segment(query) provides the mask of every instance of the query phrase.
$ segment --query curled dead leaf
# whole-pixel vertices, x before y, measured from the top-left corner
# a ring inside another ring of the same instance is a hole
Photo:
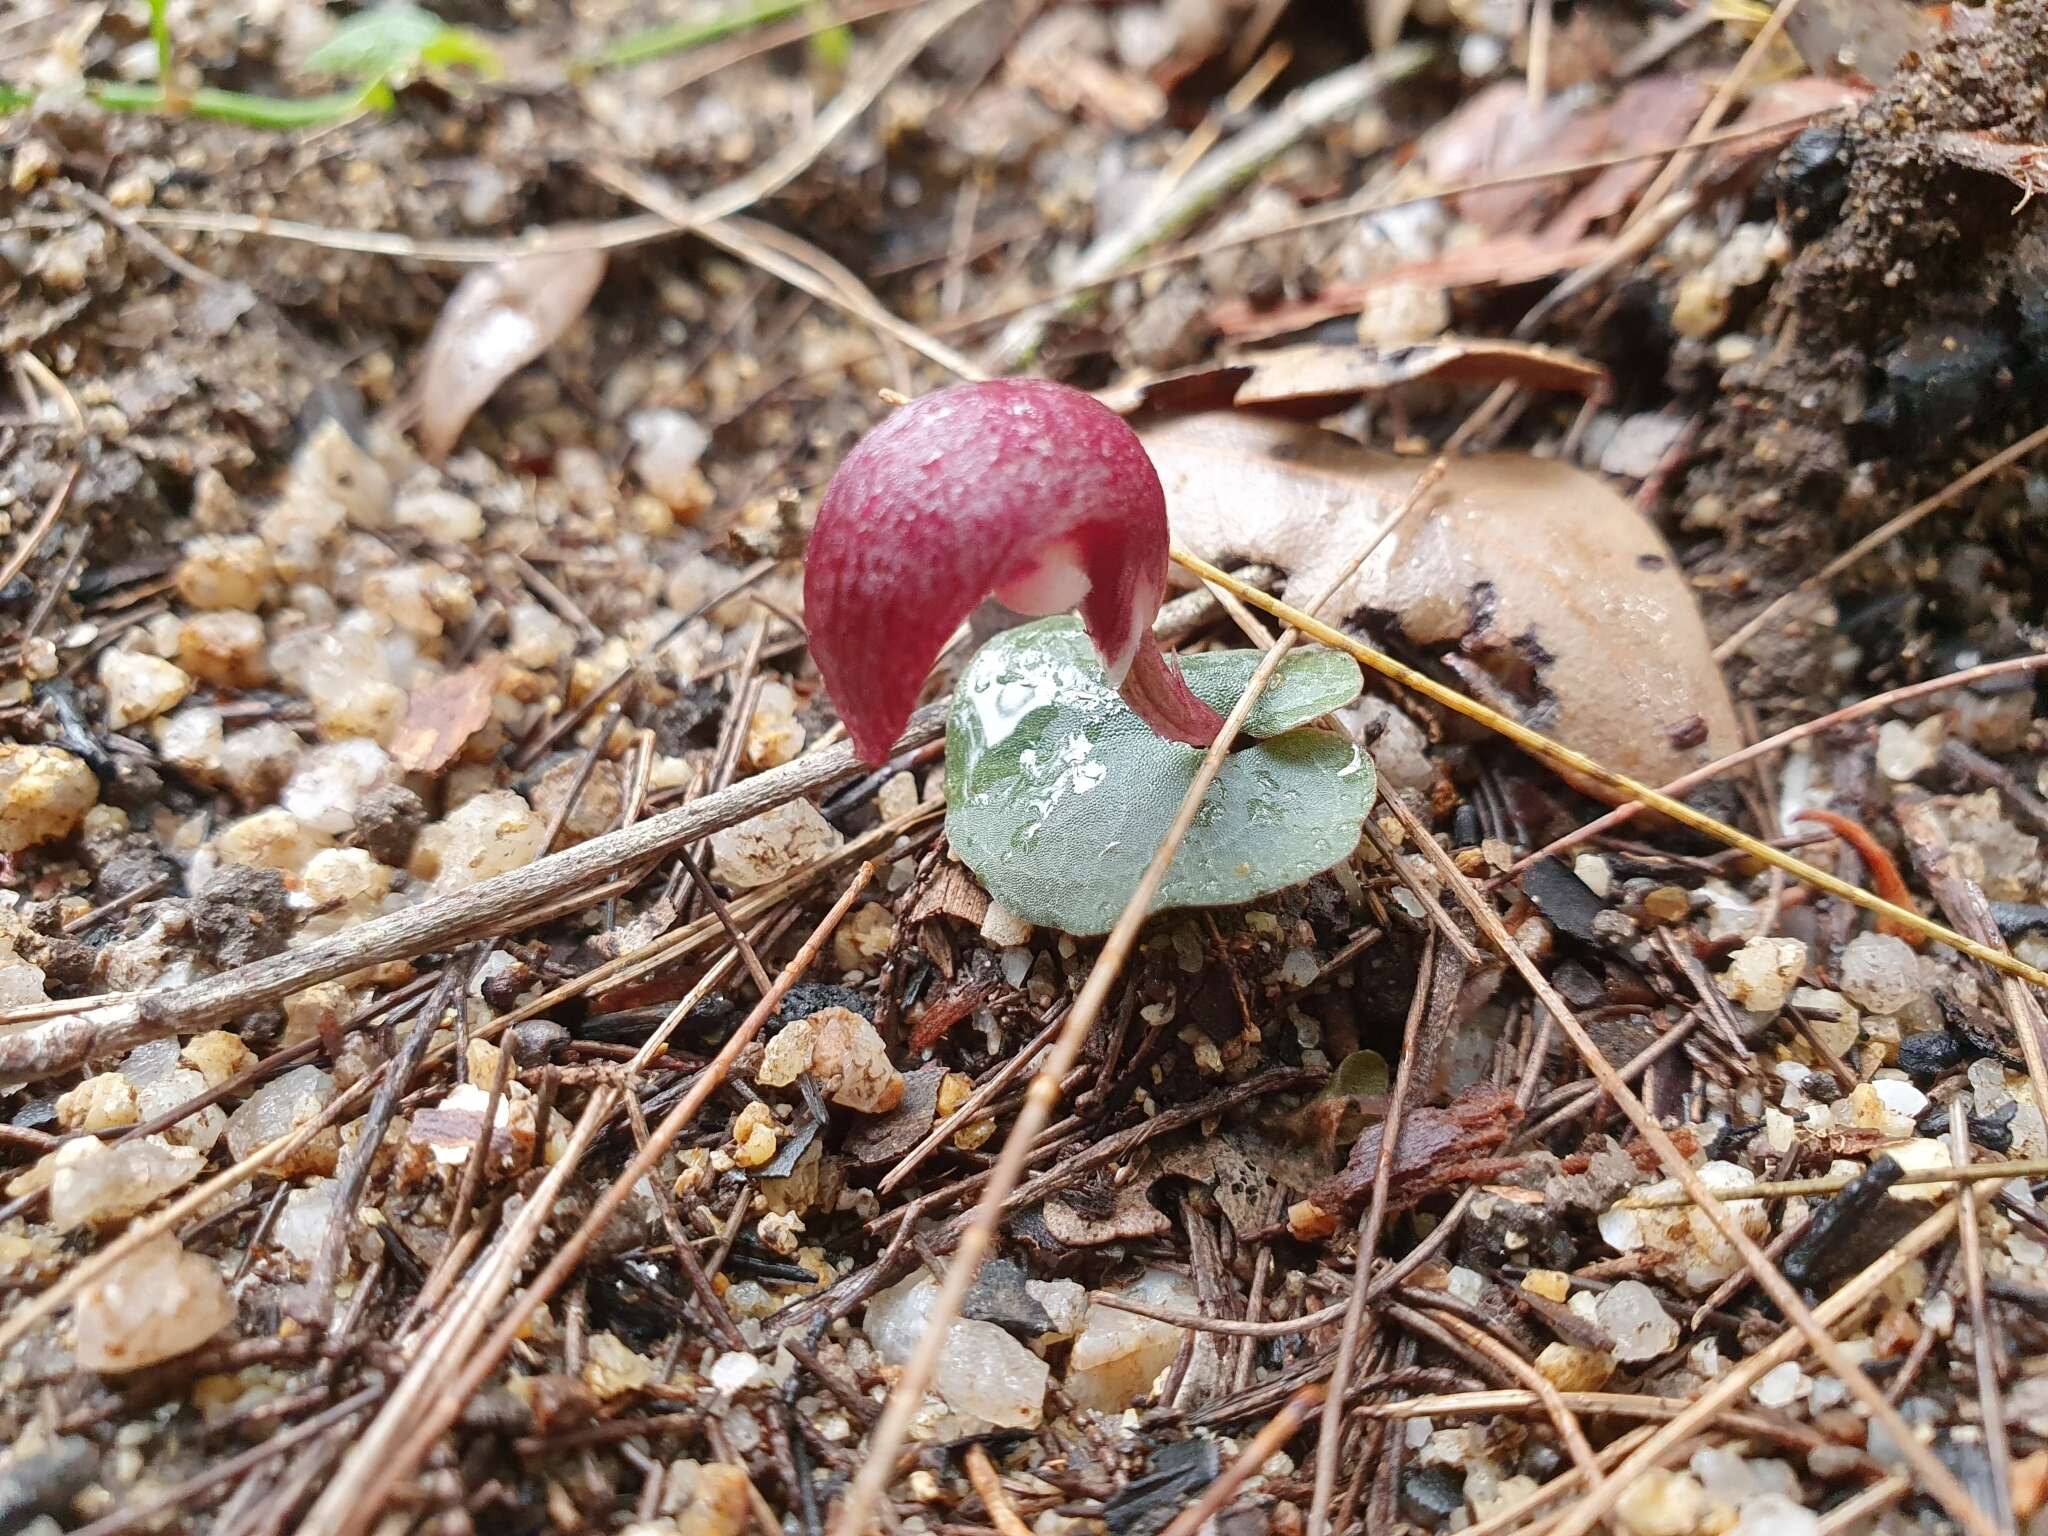
[[[429,339],[413,392],[423,453],[436,462],[451,450],[471,417],[507,378],[537,357],[562,336],[588,306],[603,277],[607,259],[602,251],[571,251],[516,258],[476,270],[465,277],[450,296]]]
[[[1600,478],[1553,461],[1500,453],[1454,461],[1426,507],[1379,547],[1330,607],[1335,615],[1369,614],[1413,645],[1436,653],[1465,690],[1619,772],[1656,784],[1738,748],[1741,732],[1689,585],[1656,529]],[[1162,475],[1175,539],[1209,560],[1249,559],[1288,571],[1286,598],[1298,604],[1318,594],[1410,492],[1418,465],[1306,424],[1240,413],[1209,413],[1147,424],[1140,433]]]
[[[1490,386],[1505,382],[1593,397],[1605,394],[1610,378],[1604,367],[1562,349],[1502,339],[1447,337],[1410,346],[1388,349],[1315,343],[1277,348],[1128,383],[1098,396],[1113,409],[1127,413],[1141,408],[1177,412],[1228,407],[1273,409],[1319,420],[1362,396],[1426,379],[1444,383]]]

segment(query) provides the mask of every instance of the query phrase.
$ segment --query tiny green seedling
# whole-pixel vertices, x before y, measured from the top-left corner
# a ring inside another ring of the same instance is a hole
[[[956,689],[947,740],[948,834],[954,850],[1005,908],[1025,920],[1082,935],[1109,930],[1166,834],[1227,711],[1242,695],[1260,658],[1246,651],[1167,658],[1150,630],[1164,593],[1168,542],[1163,490],[1142,445],[1124,421],[1085,393],[1045,381],[994,381],[950,388],[906,405],[854,447],[827,487],[808,555],[806,602],[813,654],[859,752],[871,764],[885,761],[943,645],[976,605],[990,593],[1027,614],[1080,613],[1026,625],[994,638],[976,656]],[[1349,857],[1376,792],[1371,759],[1344,737],[1309,723],[1357,697],[1363,677],[1355,660],[1330,651],[1289,656],[1248,716],[1245,745],[1225,761],[1152,907],[1239,905],[1310,878]]]

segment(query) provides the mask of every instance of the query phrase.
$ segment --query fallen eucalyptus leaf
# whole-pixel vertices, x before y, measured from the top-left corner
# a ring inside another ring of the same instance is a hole
[[[430,337],[413,394],[419,409],[419,434],[425,456],[438,462],[452,448],[472,416],[508,377],[540,355],[566,332],[589,304],[603,276],[607,260],[601,251],[571,251],[511,259],[473,272],[462,280],[447,302]]]
[[[948,735],[948,834],[954,851],[1007,910],[1026,921],[1078,934],[1104,933],[1113,925],[1174,818],[1203,754],[1155,735],[1110,688],[1080,624],[1069,618],[1054,618],[1007,631],[983,646],[957,687]],[[1354,662],[1333,652],[1308,652],[1285,661],[1247,721],[1246,734],[1258,740],[1227,758],[1151,908],[1239,905],[1314,876],[1351,854],[1374,795],[1375,776],[1368,757],[1335,733],[1298,727],[1354,698],[1363,681]],[[1220,712],[1232,707],[1259,660],[1250,652],[1182,657],[1189,688]]]
[[[1453,461],[1425,509],[1384,542],[1328,607],[1330,615],[1374,614],[1409,643],[1441,654],[1462,688],[1612,769],[1655,785],[1739,747],[1740,729],[1684,574],[1656,529],[1601,479],[1554,461],[1499,453]],[[1317,595],[1402,502],[1413,485],[1418,463],[1371,450],[1319,427],[1240,413],[1207,413],[1144,425],[1140,434],[1163,479],[1175,539],[1210,560],[1254,559],[1287,570],[1286,598],[1296,605]]]

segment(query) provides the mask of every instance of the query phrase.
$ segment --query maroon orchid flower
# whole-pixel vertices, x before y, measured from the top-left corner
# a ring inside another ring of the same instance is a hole
[[[1109,677],[1129,706],[1161,736],[1198,747],[1214,740],[1221,718],[1190,692],[1177,665],[1162,653],[1150,629],[1164,595],[1169,543],[1164,491],[1138,437],[1119,416],[1080,390],[1048,381],[1004,380],[958,385],[908,403],[863,438],[840,464],[825,493],[808,550],[805,595],[812,653],[859,754],[872,765],[887,759],[946,640],[988,595],[1033,617],[1077,610]]]

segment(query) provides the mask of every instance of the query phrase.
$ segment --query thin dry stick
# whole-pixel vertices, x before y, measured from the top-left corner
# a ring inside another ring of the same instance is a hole
[[[197,1185],[159,1211],[131,1223],[119,1236],[83,1260],[74,1268],[21,1305],[0,1324],[0,1356],[13,1347],[36,1324],[72,1302],[88,1286],[99,1281],[153,1238],[168,1231],[230,1189],[299,1148],[368,1098],[376,1077],[363,1079],[331,1100],[322,1112],[287,1133],[259,1147],[227,1169]]]
[[[1014,1079],[1057,1034],[1065,1017],[1058,1015],[1048,1022],[1038,1035],[1014,1052],[985,1082],[974,1089],[952,1114],[942,1118],[925,1137],[912,1148],[876,1187],[883,1195],[894,1191],[930,1154],[973,1120],[987,1104],[1003,1092]]]
[[[1676,797],[1745,763],[1774,753],[1840,725],[1886,711],[1911,700],[1972,685],[2002,675],[2039,670],[2048,666],[2048,653],[2010,658],[1969,668],[1888,691],[1789,728],[1670,781],[1660,791]],[[1517,860],[1500,879],[1512,878],[1543,858],[1556,856],[1637,817],[1646,807],[1631,800]]]
[[[1696,1205],[1741,1257],[1767,1295],[1850,1392],[1899,1444],[1902,1453],[1949,1515],[1975,1536],[1996,1536],[1997,1530],[1956,1478],[1915,1436],[1892,1404],[1805,1305],[1796,1290],[1705,1183],[1662,1126],[1602,1054],[1570,1006],[1508,932],[1502,920],[1423,825],[1398,799],[1387,802],[1495,947],[1507,958],[1577,1049],[1586,1065],[1673,1177],[1692,1194]],[[1580,1536],[1603,1516],[1626,1480],[1619,1477],[1608,1488],[1591,1490],[1566,1522],[1569,1536]]]
[[[1018,1514],[1004,1490],[997,1472],[986,1451],[980,1444],[971,1444],[966,1452],[965,1463],[970,1482],[986,1508],[992,1523],[1001,1536],[1031,1536],[1031,1530]]]
[[[598,162],[588,168],[595,180],[680,228],[689,230],[816,299],[843,310],[965,379],[985,379],[986,374],[959,352],[890,312],[849,272],[805,246],[800,257],[782,246],[791,242],[789,237],[752,221],[734,217],[706,220],[693,215],[690,205],[650,179],[613,162]]]
[[[358,253],[449,265],[489,264],[541,254],[620,249],[675,238],[680,232],[672,221],[650,214],[597,223],[538,229],[510,238],[472,237],[416,238],[393,231],[347,229],[224,210],[149,209],[136,211],[136,222],[150,227],[281,240]],[[1182,243],[1108,273],[953,318],[933,330],[951,336],[1128,278],[1335,223],[1352,223],[1362,216],[1498,188],[1582,177],[1614,166],[1667,157],[1689,147],[1681,141],[1417,189],[1392,198],[1363,194],[1324,206],[1293,221],[1251,232]],[[1690,144],[1694,150],[1782,134],[1810,123],[1844,115],[1848,108],[1836,106],[1724,131]]]
[[[1647,1437],[1614,1472],[1605,1497],[1590,1497],[1566,1510],[1544,1536],[1582,1536],[1611,1509],[1612,1500],[1634,1480],[1662,1463],[1673,1451],[1691,1441],[1723,1409],[1742,1398],[1767,1371],[1800,1355],[1802,1342],[1797,1332],[1789,1330],[1709,1384],[1694,1402]],[[1959,1206],[1951,1200],[1819,1306],[1811,1316],[1822,1328],[1831,1328],[1857,1313],[1901,1267],[1945,1239],[1956,1223]],[[1909,1443],[1923,1454],[1917,1458],[1907,1453],[1915,1472],[1924,1476],[1919,1461],[1932,1460],[1916,1437]],[[1970,1509],[1980,1523],[1970,1528],[1988,1530],[1972,1503]]]
[[[57,523],[79,474],[79,467],[75,464],[53,494],[35,523],[24,537],[23,541],[0,569],[0,589],[12,582],[29,563]]]
[[[2003,953],[2006,945],[1981,887],[1956,868],[1946,830],[1924,794],[1900,795],[1895,807],[1896,817],[1915,861],[1946,915],[1990,947]],[[2048,1059],[2044,1059],[2044,1036],[2048,1030],[2039,999],[2010,978],[2001,978],[2000,984],[2009,1019],[2020,1043],[2037,1102],[2048,1102]]]
[[[2048,1178],[2048,1159],[2027,1159],[1996,1162],[1975,1162],[1963,1167],[1912,1169],[1902,1172],[1895,1183],[1900,1186]],[[1826,1195],[1841,1191],[1855,1176],[1847,1174],[1764,1182],[1717,1192],[1723,1201],[1768,1200]],[[1692,1204],[1691,1194],[1682,1190],[1631,1195],[1616,1201],[1612,1209],[1666,1209]]]
[[[76,1068],[92,1057],[174,1034],[195,1033],[281,1000],[295,991],[375,964],[416,957],[481,932],[507,932],[558,900],[582,894],[625,867],[661,857],[796,797],[824,789],[862,771],[849,745],[813,752],[670,812],[649,818],[419,906],[366,922],[333,937],[173,990],[0,1036],[0,1082],[36,1080]],[[915,714],[897,750],[921,746],[941,735],[946,709],[942,702]]]
[[[883,1416],[869,1440],[868,1455],[832,1527],[833,1536],[859,1536],[865,1529],[871,1509],[886,1487],[945,1340],[1036,1141],[1048,1123],[1061,1088],[1135,944],[1153,900],[1241,726],[1295,640],[1291,631],[1267,652],[1199,764],[1175,818],[1104,944],[1064,1025],[1032,1083],[956,1247],[915,1352],[898,1377]],[[1329,601],[1384,538],[1404,520],[1444,472],[1441,459],[1421,475],[1407,498],[1317,599],[1316,606]]]
[[[382,1433],[359,1444],[301,1527],[299,1536],[359,1536],[376,1520],[396,1483],[411,1475],[509,1349],[534,1311],[557,1291],[642,1178],[646,1177],[715,1091],[793,984],[804,974],[876,874],[877,864],[866,862],[746,1018],[594,1205],[592,1210],[537,1277],[515,1298],[481,1347],[472,1347],[490,1318],[486,1306],[451,1307],[465,1336],[465,1350],[441,1356],[450,1371],[437,1373],[428,1399],[426,1382],[414,1390],[399,1413],[400,1394],[422,1373],[415,1367],[372,1428]]]
[[[1594,1492],[1603,1492],[1607,1479],[1571,1408],[1558,1388],[1526,1361],[1488,1333],[1455,1314],[1431,1309],[1435,1322],[1467,1346],[1481,1354],[1533,1392],[1552,1421],[1573,1460]]]
[[[395,1445],[413,1427],[454,1363],[473,1358],[475,1342],[489,1322],[493,1299],[512,1283],[566,1183],[618,1101],[617,1090],[604,1084],[593,1093],[573,1129],[564,1157],[552,1167],[513,1225],[503,1233],[426,1337],[414,1347],[410,1366],[374,1419],[363,1431],[323,1493],[298,1528],[298,1536],[324,1536],[337,1531],[358,1529],[376,1517],[389,1483],[377,1484]]]
[[[1992,1514],[2004,1529],[2014,1529],[2010,1443],[2000,1394],[1997,1356],[1999,1346],[1986,1292],[1982,1235],[1979,1226],[1979,1193],[1974,1183],[1964,1182],[1956,1189],[1961,1203],[1959,1243],[1971,1319],[1972,1342],[1987,1471],[1992,1493]],[[1955,1165],[1967,1168],[1970,1158],[1970,1144],[1965,1114],[1951,1111],[1951,1149]]]
[[[1330,1394],[1323,1404],[1317,1448],[1316,1473],[1307,1527],[1310,1536],[1323,1536],[1329,1525],[1329,1513],[1335,1494],[1346,1399],[1352,1370],[1367,1341],[1367,1301],[1373,1264],[1383,1226],[1406,1100],[1411,1089],[1431,993],[1437,985],[1435,930],[1431,930],[1425,946],[1384,1117],[1370,1198],[1359,1224],[1351,1294],[1345,1306],[1344,1323],[1332,1369]]]
[[[1272,1419],[1266,1423],[1195,1502],[1183,1508],[1162,1532],[1160,1536],[1193,1536],[1207,1520],[1223,1508],[1246,1480],[1253,1475],[1295,1434],[1324,1396],[1325,1389],[1319,1384],[1311,1384],[1298,1390]]]
[[[2048,989],[2048,973],[1838,878],[1575,751],[1397,661],[1352,636],[1255,588],[1177,545],[1172,558],[1196,576],[1228,587],[1245,601],[1274,615],[1313,639],[1351,655],[1365,666],[1506,737],[1534,756],[1600,784],[1619,795],[1637,800],[1675,821],[1739,849],[1805,883],[1948,946],[2002,972]]]
[[[1698,160],[1699,145],[1713,133],[1802,0],[1781,0],[1715,93],[1689,133],[1686,148],[1671,158],[1639,197],[1627,224],[1632,224],[1648,210],[1655,207]]]
[[[1788,592],[1776,598],[1714,648],[1715,659],[1720,662],[1740,651],[1758,632],[1777,619],[1789,605],[1827,583],[1934,512],[1945,507],[1972,488],[2048,444],[2048,425],[2043,425],[2004,450],[1989,457],[1933,495],[1892,518]]]

